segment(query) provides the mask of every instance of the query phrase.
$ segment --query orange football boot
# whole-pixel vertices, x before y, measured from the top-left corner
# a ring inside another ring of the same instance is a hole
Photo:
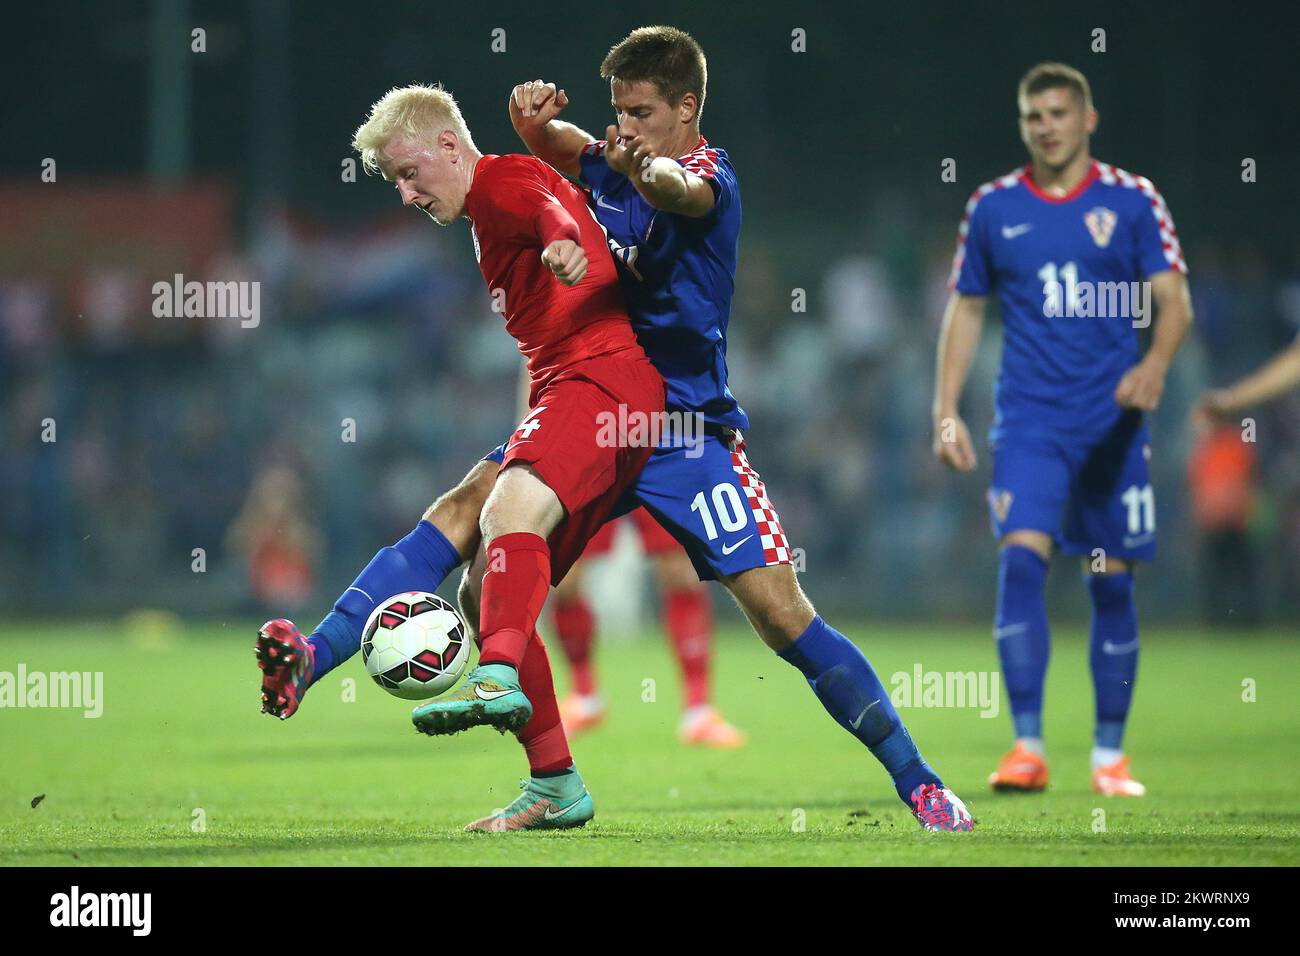
[[[1004,755],[998,769],[989,776],[989,785],[996,791],[1036,792],[1045,790],[1048,782],[1048,772],[1046,763],[1043,757],[1026,748],[1018,741],[1010,752]]]
[[[606,710],[603,700],[597,695],[584,695],[573,693],[560,702],[559,709],[562,724],[566,735],[572,737],[594,728],[605,720]]]
[[[1113,764],[1094,770],[1092,776],[1092,791],[1109,796],[1128,796],[1137,797],[1144,796],[1146,792],[1145,786],[1133,779],[1129,771],[1130,757],[1124,756]]]
[[[679,728],[678,736],[681,743],[688,746],[699,746],[720,749],[736,749],[744,746],[747,741],[747,734],[727,722],[716,709],[709,707],[695,712],[689,712],[685,715]]]

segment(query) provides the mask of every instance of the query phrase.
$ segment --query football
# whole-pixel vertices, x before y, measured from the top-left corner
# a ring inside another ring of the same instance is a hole
[[[467,627],[455,607],[435,594],[424,592],[405,592],[391,597],[377,606],[366,623],[362,636],[361,652],[367,671],[374,681],[395,696],[410,700],[423,700],[437,696],[453,686],[466,669],[470,650]]]

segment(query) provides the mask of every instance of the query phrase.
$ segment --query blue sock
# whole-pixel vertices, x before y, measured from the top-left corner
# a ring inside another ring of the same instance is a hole
[[[1134,583],[1131,571],[1117,574],[1087,576],[1093,610],[1091,626],[1090,658],[1095,690],[1096,720],[1095,745],[1120,750],[1135,683],[1138,654],[1138,628],[1134,598]]]
[[[922,758],[876,674],[863,653],[846,637],[831,627],[818,614],[799,638],[778,655],[800,670],[827,711],[839,724],[865,744],[891,775],[898,795],[907,804],[914,788],[928,782],[943,786],[941,779]]]
[[[362,628],[377,604],[396,594],[407,591],[434,591],[463,560],[445,536],[430,521],[422,520],[413,531],[394,545],[380,550],[346,591],[337,600],[332,611],[323,619],[307,640],[314,647],[315,667],[313,682],[359,651]]]
[[[1012,545],[1002,548],[1000,558],[997,608],[994,634],[1017,737],[1042,738],[1043,691],[1050,649],[1049,630],[1044,598],[1044,586],[1048,565],[1037,553],[1023,546]]]

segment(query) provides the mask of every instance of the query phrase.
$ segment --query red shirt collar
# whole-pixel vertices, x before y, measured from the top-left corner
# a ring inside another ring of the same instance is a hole
[[[1065,203],[1073,200],[1082,194],[1092,183],[1098,179],[1100,172],[1097,161],[1093,158],[1087,173],[1079,183],[1065,195],[1053,195],[1043,191],[1034,181],[1032,177],[1032,163],[1028,163],[1023,168],[1020,176],[1021,180],[1036,197],[1050,203]]]

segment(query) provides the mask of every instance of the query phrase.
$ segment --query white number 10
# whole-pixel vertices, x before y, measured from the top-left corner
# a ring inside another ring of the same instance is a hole
[[[725,531],[734,532],[744,527],[749,519],[739,494],[731,484],[721,482],[712,489],[713,510],[717,512],[718,519]],[[713,540],[718,537],[717,527],[705,497],[705,493],[701,490],[692,500],[691,511],[700,513],[708,539]]]

